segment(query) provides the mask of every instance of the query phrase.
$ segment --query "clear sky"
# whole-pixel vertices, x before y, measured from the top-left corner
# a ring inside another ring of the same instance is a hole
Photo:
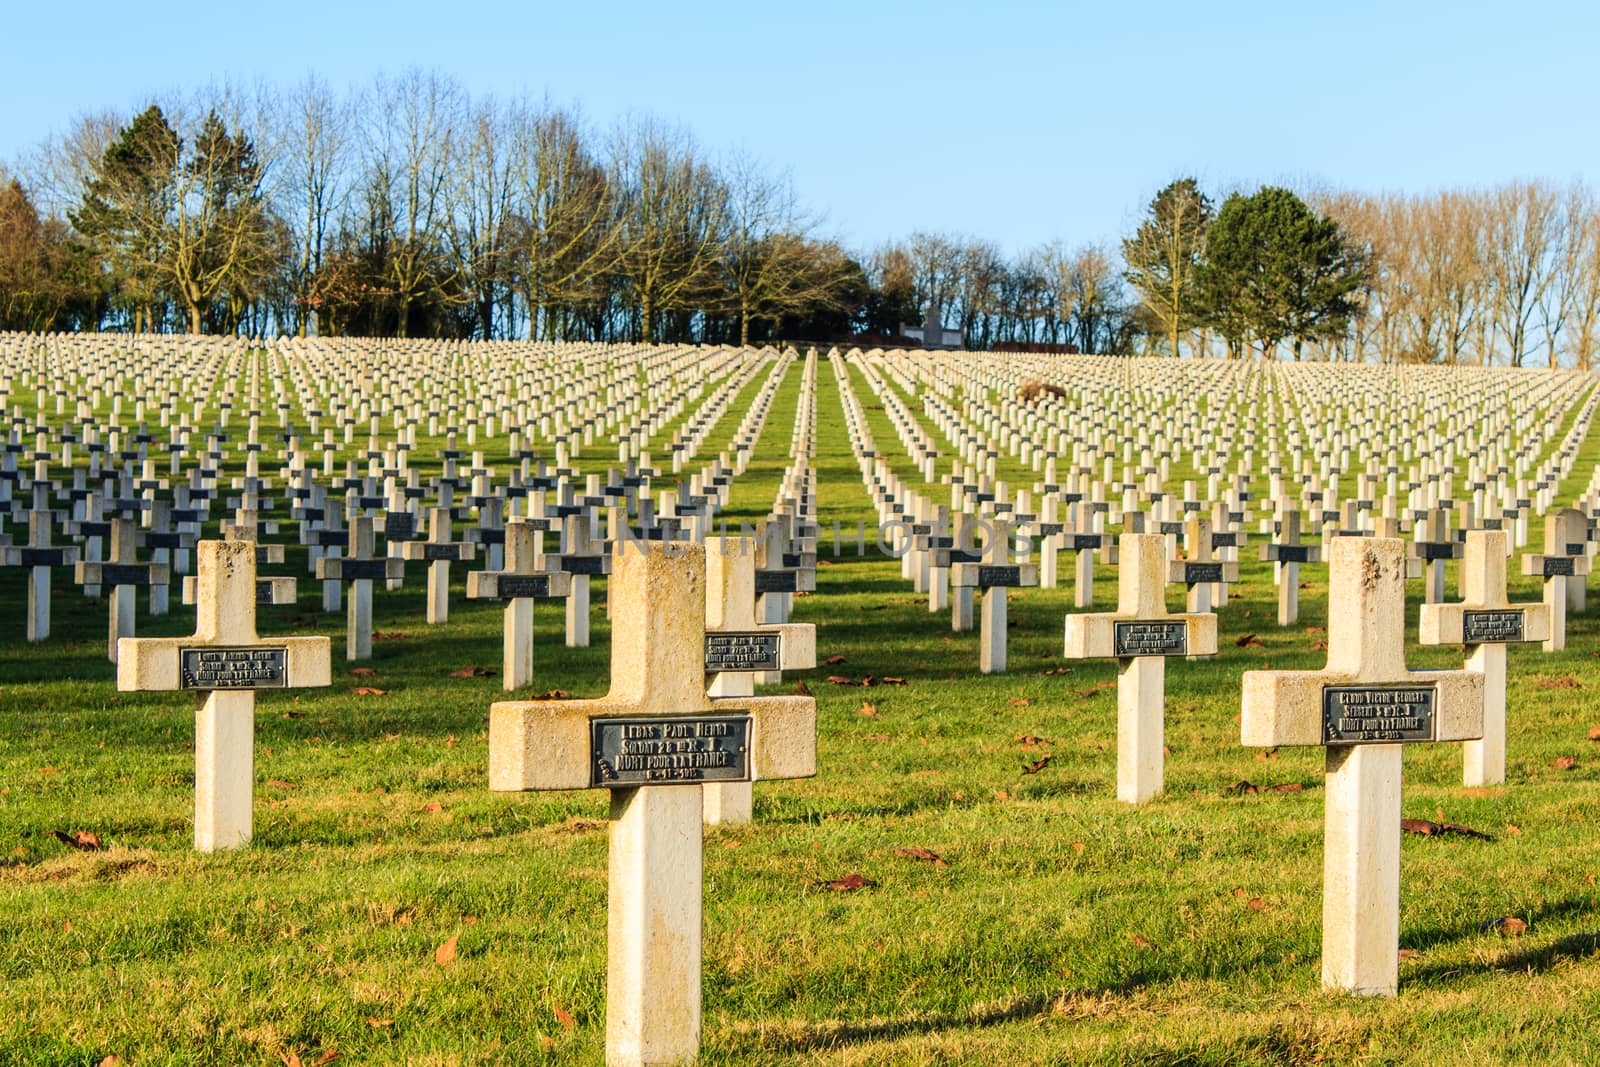
[[[1467,2],[1035,3],[972,0],[653,3],[427,2],[138,3],[75,2],[9,4],[0,33],[0,160],[10,160],[86,111],[140,106],[147,94],[227,79],[292,84],[313,71],[337,87],[417,64],[450,73],[474,93],[530,92],[577,105],[596,123],[643,110],[685,125],[711,151],[740,149],[791,175],[804,202],[825,214],[825,230],[861,249],[920,229],[988,237],[1013,252],[1050,239],[1114,242],[1167,180],[1192,172],[1211,190],[1276,180],[1379,191],[1419,191],[1528,177],[1600,179],[1600,3]]]

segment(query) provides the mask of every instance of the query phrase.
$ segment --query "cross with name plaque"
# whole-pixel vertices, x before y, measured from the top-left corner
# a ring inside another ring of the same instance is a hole
[[[606,1063],[611,1066],[680,1063],[695,1058],[700,1045],[701,995],[703,786],[706,782],[809,777],[815,774],[816,706],[810,697],[707,698],[705,683],[705,549],[699,545],[622,542],[616,547],[611,588],[615,600],[610,692],[600,699],[499,702],[490,706],[489,787],[497,791],[610,789]]]
[[[136,563],[137,520],[118,517],[110,520],[110,560],[106,562],[76,562],[74,575],[75,583],[87,587],[110,586],[107,656],[111,663],[118,663],[118,645],[121,638],[134,636],[135,630],[135,590],[137,586],[150,586],[169,583],[171,570],[167,563]]]
[[[1123,534],[1119,544],[1119,599],[1117,612],[1068,614],[1065,626],[1065,657],[1070,659],[1115,657],[1118,661],[1118,799],[1127,803],[1142,803],[1162,790],[1164,774],[1164,657],[1214,654],[1217,650],[1217,620],[1214,613],[1168,613],[1163,592],[1169,575],[1164,534]]]
[[[116,681],[121,691],[193,691],[203,697],[196,711],[195,758],[195,848],[203,853],[248,844],[252,834],[254,705],[256,690],[329,686],[330,680],[328,637],[282,637],[263,639],[256,634],[256,545],[246,540],[202,541],[198,546],[197,629],[191,637],[122,639]]]
[[[1582,584],[1590,572],[1591,562],[1586,553],[1586,541],[1571,540],[1582,530],[1586,530],[1586,520],[1578,509],[1561,509],[1545,516],[1545,551],[1543,555],[1533,554],[1522,556],[1522,573],[1526,576],[1538,576],[1544,579],[1544,602],[1549,608],[1551,626],[1542,646],[1545,651],[1560,651],[1565,648],[1566,618],[1572,599],[1570,587],[1574,584]]]
[[[346,661],[366,660],[372,658],[372,594],[374,581],[396,584],[403,580],[404,561],[396,557],[376,555],[374,520],[369,516],[355,516],[350,521],[347,538],[348,555],[342,557],[324,556],[316,561],[316,577],[320,580],[351,584],[347,607]]]
[[[0,565],[28,567],[26,637],[29,642],[41,642],[48,638],[50,625],[51,568],[77,562],[80,550],[75,546],[59,546],[52,543],[53,512],[35,509],[28,512],[28,541],[25,546],[0,548]]]
[[[1275,562],[1278,591],[1278,626],[1292,626],[1298,619],[1299,601],[1299,567],[1305,563],[1317,563],[1321,561],[1321,545],[1301,542],[1301,514],[1297,509],[1289,508],[1282,512],[1277,524],[1280,541],[1263,545],[1260,554],[1261,560]]]
[[[1012,525],[1008,519],[994,518],[977,524],[987,527],[987,538],[980,563],[956,563],[951,566],[951,584],[958,589],[976,589],[981,597],[980,612],[980,673],[1003,673],[1007,667],[1008,603],[1008,588],[1031,587],[1039,584],[1036,565],[1012,562]]]
[[[504,526],[505,569],[470,572],[467,577],[467,595],[469,599],[488,599],[504,601],[503,668],[503,688],[509,691],[531,684],[533,677],[534,632],[533,609],[535,599],[563,598],[570,595],[573,576],[567,572],[541,570],[538,542],[544,521],[515,518]]]
[[[1241,743],[1251,747],[1324,746],[1326,795],[1322,975],[1323,987],[1360,994],[1392,996],[1397,991],[1402,753],[1404,743],[1473,740],[1483,736],[1484,675],[1470,670],[1419,671],[1407,669],[1404,658],[1406,543],[1391,538],[1336,538],[1331,541],[1328,665],[1321,671],[1249,671],[1242,676]]]
[[[403,557],[407,560],[422,560],[428,562],[426,622],[430,624],[441,624],[447,621],[451,562],[473,560],[476,546],[471,543],[452,541],[451,507],[431,507],[429,511],[429,538],[425,541],[407,541],[402,546]]]
[[[1543,603],[1509,603],[1506,596],[1506,564],[1509,536],[1501,530],[1468,530],[1462,567],[1462,604],[1423,604],[1419,624],[1419,643],[1426,645],[1464,644],[1470,648],[1466,668],[1484,675],[1483,738],[1464,742],[1464,785],[1471,787],[1499,784],[1505,780],[1507,644],[1540,641],[1549,637],[1551,608]]]
[[[755,609],[756,541],[748,537],[713,537],[706,542],[706,610],[705,663],[710,697],[744,698],[754,695],[754,675],[760,672],[813,669],[815,665],[815,625],[787,623],[757,623]],[[753,814],[753,790],[750,782],[707,783],[704,797],[706,824],[750,822]]]

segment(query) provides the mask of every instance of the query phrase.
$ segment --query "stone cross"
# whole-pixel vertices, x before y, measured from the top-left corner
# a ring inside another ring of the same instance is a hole
[[[503,686],[509,692],[532,683],[534,643],[533,608],[535,598],[564,598],[571,593],[572,576],[565,571],[542,571],[537,541],[544,520],[513,519],[503,528],[505,569],[478,571],[468,573],[467,594],[470,599],[490,599],[504,601]]]
[[[706,542],[706,613],[705,658],[709,696],[732,698],[753,696],[755,674],[760,672],[810,669],[815,667],[815,628],[812,624],[757,623],[755,610],[756,542],[750,537],[713,537]],[[752,817],[753,791],[750,782],[724,782],[705,785],[705,821],[709,824],[750,822]]]
[[[1298,510],[1291,508],[1281,514],[1278,533],[1282,540],[1262,546],[1260,559],[1277,563],[1278,599],[1278,625],[1283,626],[1293,625],[1298,620],[1299,598],[1299,569],[1301,564],[1321,562],[1321,545],[1302,543],[1300,539],[1301,529],[1301,516]]]
[[[1166,609],[1164,590],[1168,572],[1164,534],[1123,534],[1119,546],[1119,601],[1116,613],[1070,614],[1066,617],[1065,656],[1070,659],[1115,657],[1118,661],[1118,799],[1127,803],[1142,803],[1163,790],[1164,656],[1213,655],[1217,649],[1217,619],[1212,613],[1171,614]]]
[[[1365,995],[1395,995],[1398,969],[1401,773],[1402,743],[1481,739],[1484,702],[1484,675],[1468,670],[1412,671],[1404,660],[1406,543],[1390,538],[1336,538],[1331,542],[1328,661],[1322,671],[1252,671],[1243,673],[1242,744],[1257,747],[1325,745],[1326,788],[1322,986]]]
[[[428,541],[406,541],[403,546],[404,558],[408,560],[423,560],[429,562],[426,620],[430,624],[441,624],[448,620],[450,562],[473,560],[476,548],[472,543],[452,541],[451,509],[447,507],[431,507],[429,511],[430,531]]]
[[[140,564],[136,562],[137,520],[118,517],[110,521],[110,560],[103,563],[78,561],[75,567],[75,582],[85,586],[109,586],[112,590],[109,602],[108,659],[113,663],[118,663],[118,645],[121,638],[134,636],[135,630],[135,587],[169,583],[170,565],[156,563]]]
[[[52,544],[53,513],[47,510],[29,510],[28,515],[29,538],[26,546],[0,548],[0,565],[29,567],[26,635],[29,642],[41,642],[48,638],[50,625],[51,568],[77,562],[80,550],[75,546],[59,546]]]
[[[403,580],[404,562],[400,558],[376,556],[374,520],[368,516],[358,516],[351,519],[347,537],[348,556],[324,556],[316,561],[316,577],[326,582],[350,583],[351,587],[346,610],[347,616],[346,650],[347,662],[372,658],[372,593],[374,581],[395,582]]]
[[[707,698],[704,672],[705,549],[695,545],[628,542],[618,546],[611,586],[615,600],[610,691],[604,698],[496,703],[490,709],[490,788],[504,791],[606,788],[611,791],[609,864],[606,1064],[613,1065],[669,1064],[693,1060],[700,1044],[702,909],[702,787],[706,782],[808,777],[815,773],[816,707],[811,697]]]
[[[1450,537],[1448,525],[1450,513],[1443,508],[1432,510],[1415,523],[1414,542],[1410,547],[1412,556],[1421,561],[1425,572],[1425,604],[1443,603],[1445,595],[1445,561],[1461,557],[1462,547]]]
[[[195,757],[195,849],[206,852],[248,844],[252,833],[254,691],[330,685],[329,639],[325,637],[259,638],[256,631],[256,545],[248,541],[204,541],[198,545],[197,627],[192,637],[123,639],[118,665],[119,691],[193,691],[204,696],[196,712]]]
[[[1466,668],[1484,675],[1483,739],[1467,741],[1464,746],[1464,785],[1471,787],[1499,784],[1505,780],[1507,643],[1542,641],[1549,636],[1551,610],[1547,604],[1511,604],[1506,598],[1506,561],[1509,549],[1507,533],[1499,530],[1468,530],[1461,576],[1462,604],[1423,604],[1419,624],[1419,643],[1426,645],[1465,644],[1470,650]]]
[[[591,520],[585,508],[566,505],[575,509],[562,520],[561,552],[558,557],[559,569],[571,575],[570,589],[566,598],[566,629],[565,640],[567,647],[588,647],[590,643],[590,587],[592,578],[609,572],[611,557],[604,554],[604,543],[591,535]]]
[[[981,596],[980,621],[980,673],[1002,673],[1006,670],[1008,621],[1007,592],[1008,588],[1038,585],[1038,573],[1035,565],[1012,563],[1012,525],[1007,519],[993,518],[979,525],[987,526],[987,539],[980,563],[955,563],[951,569],[951,584],[958,589],[977,589]]]
[[[1563,509],[1545,516],[1545,551],[1543,555],[1527,555],[1522,558],[1522,574],[1544,578],[1544,603],[1549,607],[1550,619],[1549,632],[1542,645],[1545,651],[1560,651],[1565,648],[1566,618],[1572,600],[1570,585],[1582,583],[1590,570],[1590,561],[1586,553],[1586,540],[1571,540],[1585,529],[1582,513],[1574,509]]]

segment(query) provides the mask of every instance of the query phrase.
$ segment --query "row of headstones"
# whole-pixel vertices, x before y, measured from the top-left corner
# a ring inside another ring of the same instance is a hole
[[[748,674],[803,646],[815,661],[810,628],[753,625],[754,567],[741,564],[750,546],[714,551],[671,543],[619,548],[613,573],[617,599],[610,690],[603,699],[500,702],[490,709],[490,787],[497,790],[609,789],[611,796],[607,1053],[610,1062],[667,1062],[695,1056],[700,1039],[701,827],[707,819],[747,819],[749,782],[815,774],[815,703],[807,697],[754,697]],[[1329,665],[1322,671],[1254,671],[1244,674],[1241,741],[1252,746],[1319,745],[1327,747],[1323,985],[1362,994],[1393,995],[1397,986],[1401,750],[1404,743],[1462,741],[1486,750],[1486,689],[1495,683],[1489,648],[1539,636],[1549,619],[1540,606],[1504,602],[1504,533],[1485,531],[1468,538],[1469,604],[1431,606],[1424,614],[1424,641],[1476,644],[1467,670],[1410,671],[1404,663],[1405,544],[1390,538],[1341,539],[1332,549]],[[192,689],[209,694],[196,719],[197,848],[232,847],[248,839],[254,690],[328,684],[326,638],[259,639],[253,623],[253,546],[243,542],[207,542],[200,547],[200,620],[194,637],[130,641],[118,677],[123,689]],[[1068,654],[1119,658],[1119,796],[1160,774],[1162,657],[1216,649],[1214,614],[1168,614],[1162,601],[1166,559],[1161,535],[1124,535],[1119,612],[1068,617]]]

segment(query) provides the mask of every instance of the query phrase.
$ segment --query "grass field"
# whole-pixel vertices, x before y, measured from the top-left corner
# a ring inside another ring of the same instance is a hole
[[[1268,565],[1250,562],[1221,619],[1221,655],[1168,665],[1166,794],[1137,810],[1115,802],[1115,664],[1060,659],[1070,588],[1015,593],[1009,674],[977,676],[977,634],[953,634],[881,557],[833,556],[825,536],[816,594],[797,600],[796,621],[816,623],[818,654],[845,660],[802,676],[819,701],[819,776],[757,786],[754,825],[710,831],[705,841],[705,1063],[718,1064],[974,1064],[1591,1063],[1600,1058],[1600,746],[1586,735],[1600,723],[1600,611],[1572,619],[1565,653],[1517,647],[1510,653],[1508,785],[1464,790],[1458,745],[1414,746],[1406,751],[1405,815],[1471,825],[1493,839],[1407,836],[1403,846],[1400,997],[1374,1003],[1319,990],[1322,830],[1321,750],[1281,750],[1272,759],[1238,744],[1239,673],[1250,668],[1320,668],[1326,570],[1308,566],[1300,624],[1280,631]],[[375,677],[350,676],[341,658],[343,617],[318,614],[318,585],[302,577],[299,607],[262,609],[260,630],[333,636],[334,686],[258,700],[256,841],[236,854],[192,853],[192,701],[180,694],[118,694],[105,652],[105,611],[57,572],[51,641],[24,643],[22,574],[0,576],[0,882],[0,1064],[219,1063],[597,1064],[603,1059],[607,799],[599,793],[502,795],[487,791],[487,705],[503,696],[497,678],[451,678],[460,667],[500,665],[500,610],[464,600],[464,567],[446,626],[423,623],[423,569],[412,567],[403,592],[375,595]],[[873,519],[847,443],[833,370],[817,369],[821,526]],[[608,661],[602,591],[590,649],[563,648],[559,604],[537,607],[536,684],[527,692],[603,693]],[[786,459],[802,366],[791,366],[728,516],[765,514]],[[174,599],[171,617],[139,617],[140,634],[188,633],[193,615]],[[904,688],[834,686],[827,674],[905,676]],[[1412,666],[1455,665],[1460,650],[1410,648]],[[1567,501],[1600,457],[1597,431],[1561,498]],[[1115,601],[1114,573],[1101,568],[1096,607]],[[95,833],[104,847],[80,851],[56,834]],[[847,892],[825,885],[854,873],[872,884]],[[712,434],[725,440],[743,412],[737,405]],[[1507,915],[1528,923],[1519,937],[1494,928]],[[873,421],[879,448],[893,450],[893,432]],[[1516,599],[1537,596],[1529,579],[1514,578]],[[282,573],[306,573],[294,548]]]

